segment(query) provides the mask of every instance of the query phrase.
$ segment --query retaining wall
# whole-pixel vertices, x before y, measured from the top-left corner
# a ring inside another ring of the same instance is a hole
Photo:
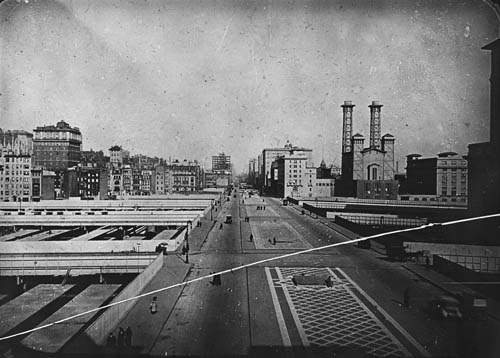
[[[131,300],[124,303],[113,306],[109,308],[94,322],[85,330],[84,335],[93,341],[96,345],[102,345],[105,343],[108,333],[114,330],[129,311],[137,302],[137,300]],[[123,290],[115,297],[112,302],[116,302],[139,295],[163,266],[163,255],[159,254],[157,258]]]

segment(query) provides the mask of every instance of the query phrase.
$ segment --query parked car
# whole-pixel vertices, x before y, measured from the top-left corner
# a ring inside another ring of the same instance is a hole
[[[459,300],[453,296],[449,295],[440,295],[433,298],[429,303],[429,308],[432,314],[436,317],[446,319],[460,319],[463,317],[462,310],[462,306]]]

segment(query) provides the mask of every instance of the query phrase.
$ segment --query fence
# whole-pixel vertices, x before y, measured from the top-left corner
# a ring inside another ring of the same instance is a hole
[[[439,256],[447,260],[464,267],[470,270],[480,273],[500,273],[500,257],[480,256],[465,255],[449,254],[439,254]]]

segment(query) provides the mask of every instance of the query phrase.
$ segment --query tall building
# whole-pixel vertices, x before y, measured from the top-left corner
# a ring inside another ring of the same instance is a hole
[[[30,201],[32,194],[32,178],[31,173],[32,165],[33,143],[33,135],[28,132],[20,130],[9,130],[4,132],[0,128],[0,201]]]
[[[34,165],[41,166],[47,170],[59,172],[67,169],[76,165],[80,162],[81,157],[82,135],[78,127],[72,127],[67,123],[63,121],[59,121],[55,126],[53,125],[38,127],[33,130],[34,134],[33,141]]]
[[[368,147],[364,148],[364,137],[359,133],[352,135],[353,127],[353,109],[355,105],[350,101],[345,101],[342,106],[343,110],[342,153],[342,176],[336,183],[336,191],[334,195],[350,197],[381,199],[396,199],[398,182],[394,179],[395,174],[394,157],[394,146],[395,138],[389,133],[381,137],[381,108],[384,106],[377,101],[372,101],[370,107],[370,135]]]
[[[476,216],[500,212],[500,102],[500,38],[483,47],[482,49],[491,51],[490,97],[490,142],[470,144],[468,154],[468,206],[471,215]]]
[[[212,170],[219,171],[230,171],[232,170],[231,157],[226,155],[222,152],[215,156],[212,156]]]
[[[232,168],[231,157],[226,155],[224,153],[220,153],[217,155],[212,157],[212,169],[205,174],[205,179],[210,187],[227,187],[232,181]]]
[[[267,148],[262,151],[261,157],[262,165],[260,169],[260,175],[264,189],[262,189],[266,191],[270,191],[271,187],[271,177],[272,179],[271,167],[272,163],[278,158],[285,155],[299,155],[305,158],[307,167],[313,167],[312,156],[312,149],[294,146],[288,142],[283,148]]]
[[[460,202],[464,203],[467,202],[467,174],[468,170],[466,157],[457,154],[453,152],[445,152],[439,154],[435,157],[424,158],[418,154],[407,155],[407,159],[405,193],[413,196],[423,196],[422,199],[449,203]]]

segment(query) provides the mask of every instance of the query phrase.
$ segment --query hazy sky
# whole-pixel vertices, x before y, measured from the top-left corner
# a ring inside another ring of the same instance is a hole
[[[324,158],[327,163],[340,164],[342,112],[340,106],[345,99],[354,101],[354,132],[361,132],[369,141],[369,105],[373,99],[382,102],[382,133],[392,133],[396,138],[397,160],[410,153],[429,155],[450,150],[466,154],[467,144],[489,140],[489,52],[479,49],[498,37],[498,19],[487,3],[479,0],[325,1],[175,1],[37,0],[17,1],[0,3],[0,128],[5,129],[31,129],[63,120],[82,129],[84,149],[107,149],[115,143],[134,153],[182,159],[197,159],[210,168],[212,155],[222,151],[231,156],[237,170],[246,170],[248,161],[266,147],[283,146],[288,139],[295,145],[313,148],[315,165]]]

